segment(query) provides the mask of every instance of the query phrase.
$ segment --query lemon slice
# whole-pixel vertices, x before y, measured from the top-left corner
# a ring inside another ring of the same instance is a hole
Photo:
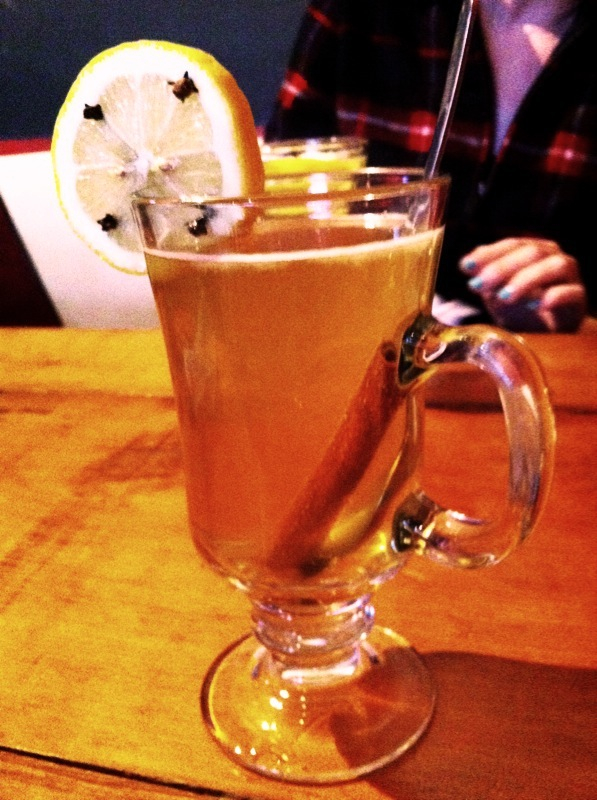
[[[142,40],[119,45],[97,55],[81,71],[70,90],[56,120],[52,142],[52,156],[58,197],[68,222],[87,245],[112,266],[128,272],[145,273],[145,265],[130,205],[134,192],[180,197],[199,196],[245,195],[263,191],[263,169],[255,127],[249,103],[230,73],[212,56],[200,50],[166,42]]]

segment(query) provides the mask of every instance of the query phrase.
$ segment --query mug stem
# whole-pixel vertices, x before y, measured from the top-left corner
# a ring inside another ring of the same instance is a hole
[[[398,634],[372,624],[372,611],[367,596],[334,611],[334,617],[341,619],[336,636],[329,628],[327,638],[319,642],[316,633],[321,614],[316,612],[307,625],[304,616],[259,608],[258,635],[277,648],[271,651],[253,636],[244,637],[221,654],[208,672],[201,694],[202,714],[214,737],[232,759],[261,774],[296,783],[325,784],[354,779],[388,764],[414,744],[425,731],[433,713],[435,694],[433,683],[422,660]]]
[[[301,684],[306,683],[324,685],[354,676],[359,670],[361,658],[360,642],[368,636],[373,625],[374,611],[368,594],[349,602],[323,605],[313,603],[282,607],[272,604],[254,601],[252,617],[255,637],[271,653],[273,667],[280,671],[283,678]]]

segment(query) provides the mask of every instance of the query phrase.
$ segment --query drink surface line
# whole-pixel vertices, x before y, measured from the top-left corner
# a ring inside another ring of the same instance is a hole
[[[360,244],[341,245],[322,249],[316,249],[290,250],[278,252],[230,253],[217,253],[201,251],[168,250],[157,248],[146,248],[144,253],[163,259],[172,259],[179,261],[205,262],[214,267],[218,264],[226,265],[231,264],[240,266],[247,265],[255,266],[278,265],[292,261],[303,261],[315,259],[319,262],[328,259],[337,259],[340,255],[351,259],[360,254],[382,252],[399,247],[410,247],[426,240],[432,240],[440,233],[441,229],[437,228],[417,234],[408,233],[403,236],[395,236],[379,241],[371,241]]]

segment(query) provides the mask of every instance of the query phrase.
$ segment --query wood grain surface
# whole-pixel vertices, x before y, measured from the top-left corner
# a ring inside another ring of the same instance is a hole
[[[545,511],[532,537],[510,559],[490,570],[457,573],[413,556],[403,573],[379,591],[376,603],[378,622],[397,628],[422,653],[439,689],[438,707],[429,732],[411,752],[368,779],[326,788],[286,786],[242,770],[222,754],[201,721],[198,699],[202,679],[216,654],[249,628],[248,602],[198,560],[187,530],[176,418],[162,341],[159,331],[125,332],[0,330],[0,798],[155,799],[188,797],[315,798],[423,800],[541,800],[590,800],[596,784],[594,710],[596,697],[595,574],[597,359],[594,334],[527,338],[543,364],[554,397],[558,429],[555,478]],[[426,487],[437,498],[466,511],[476,511],[499,494],[507,464],[501,417],[486,401],[458,406],[439,394],[426,418]]]

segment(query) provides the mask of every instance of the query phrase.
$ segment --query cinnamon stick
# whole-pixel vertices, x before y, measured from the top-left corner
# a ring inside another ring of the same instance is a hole
[[[275,546],[269,558],[271,568],[296,567],[305,575],[316,574],[326,563],[320,552],[321,542],[347,496],[355,489],[372,459],[399,403],[400,393],[397,382],[397,349],[392,341],[381,343],[368,367],[362,382],[320,464],[301,492],[280,529]]]

